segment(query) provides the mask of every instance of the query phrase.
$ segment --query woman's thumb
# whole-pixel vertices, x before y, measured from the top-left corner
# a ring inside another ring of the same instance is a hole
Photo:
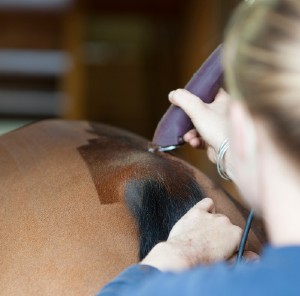
[[[181,108],[191,119],[194,123],[195,124],[194,120],[197,120],[197,118],[202,117],[201,114],[202,109],[203,111],[203,106],[204,104],[199,98],[188,91],[184,89],[178,89],[169,93],[169,101],[173,104]]]

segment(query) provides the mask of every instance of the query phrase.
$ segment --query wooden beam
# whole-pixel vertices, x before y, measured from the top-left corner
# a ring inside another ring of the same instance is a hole
[[[86,16],[84,11],[79,9],[78,7],[75,7],[69,11],[65,17],[63,29],[63,49],[70,57],[70,70],[66,73],[62,79],[62,90],[66,95],[64,109],[65,118],[70,119],[85,119],[86,117],[85,85],[85,79],[84,54],[83,50],[85,29],[85,20]]]

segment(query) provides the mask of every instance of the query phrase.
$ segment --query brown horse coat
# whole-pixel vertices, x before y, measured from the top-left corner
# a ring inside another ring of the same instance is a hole
[[[146,189],[140,184],[146,184],[150,180],[155,180],[156,184],[163,184],[164,192],[181,193],[179,185],[185,182],[185,174],[193,176],[201,188],[203,196],[209,196],[215,200],[218,211],[229,216],[232,222],[240,226],[244,226],[244,216],[240,207],[202,173],[186,163],[172,156],[165,154],[156,155],[147,152],[147,141],[133,134],[103,125],[68,121],[50,120],[33,124],[0,137],[0,274],[0,295],[93,295],[107,282],[128,266],[137,262],[141,235],[139,225],[134,218],[139,219],[137,209],[144,207],[139,194],[143,195]],[[259,228],[254,228],[256,235],[251,234],[250,247],[257,251],[260,247],[261,234]]]

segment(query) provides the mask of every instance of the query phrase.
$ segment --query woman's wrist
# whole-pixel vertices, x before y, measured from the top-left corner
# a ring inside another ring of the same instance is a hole
[[[225,138],[221,144],[218,150],[216,158],[216,164],[218,173],[220,177],[226,180],[231,181],[235,181],[235,177],[233,173],[233,170],[231,152],[230,146],[228,138]]]
[[[190,267],[191,267],[188,261],[185,257],[180,249],[176,245],[167,241],[163,242],[157,244],[149,253],[140,263],[141,264],[148,265],[156,268],[162,271],[168,271],[177,272],[188,269]]]
[[[228,174],[229,179],[235,183],[236,177],[235,179],[234,169],[232,163],[231,151],[229,147],[224,157],[224,164],[225,162],[224,168],[226,172],[227,176]]]

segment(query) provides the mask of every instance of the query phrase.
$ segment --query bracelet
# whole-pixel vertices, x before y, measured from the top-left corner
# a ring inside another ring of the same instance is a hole
[[[227,137],[222,143],[218,151],[217,160],[217,170],[219,174],[223,179],[227,180],[231,180],[228,175],[224,169],[224,159],[223,161],[224,156],[230,145],[229,146],[229,141]]]

